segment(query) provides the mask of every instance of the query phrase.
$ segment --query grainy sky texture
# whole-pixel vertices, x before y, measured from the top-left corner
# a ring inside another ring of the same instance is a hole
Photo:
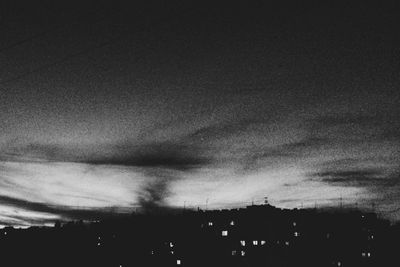
[[[266,195],[275,206],[293,208],[344,204],[367,208],[373,207],[384,216],[397,221],[400,217],[400,92],[400,30],[399,11],[394,3],[379,1],[174,1],[114,2],[110,1],[77,2],[71,1],[1,1],[0,13],[0,225],[32,225],[52,223],[57,220],[102,218],[112,213],[159,207],[199,206],[203,208],[228,208],[261,201]]]

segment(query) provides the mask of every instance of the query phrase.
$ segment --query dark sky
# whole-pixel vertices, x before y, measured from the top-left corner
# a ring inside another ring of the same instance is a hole
[[[381,214],[396,221],[400,216],[400,118],[399,94],[400,76],[400,16],[394,1],[193,1],[118,1],[43,1],[39,3],[16,1],[1,1],[0,13],[0,224],[24,225],[41,224],[60,219],[87,219],[104,216],[111,212],[124,212],[139,208],[196,206],[216,208],[233,207],[261,201],[266,195],[274,205],[291,208],[346,204],[367,208],[374,207]]]

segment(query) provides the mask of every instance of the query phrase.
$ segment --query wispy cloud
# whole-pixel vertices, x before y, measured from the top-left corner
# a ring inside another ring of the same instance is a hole
[[[382,177],[382,173],[378,170],[362,169],[357,169],[353,170],[340,170],[324,171],[313,174],[318,181],[324,182],[334,186],[337,185],[346,186],[369,187],[373,187],[385,185],[390,185],[392,181],[388,181],[385,177]]]
[[[346,158],[344,159],[327,161],[323,163],[312,172],[308,174],[309,180],[325,184],[333,188],[338,187],[359,188],[365,192],[356,200],[363,204],[367,198],[369,203],[373,202],[378,204],[376,207],[377,211],[382,212],[383,216],[388,216],[393,218],[393,214],[387,213],[387,208],[397,204],[400,199],[400,178],[398,165],[390,163],[390,160],[369,159],[357,158],[352,159]]]
[[[34,212],[38,214],[35,221],[40,222],[41,220],[46,221],[50,221],[46,216],[40,217],[41,214],[47,215],[47,217],[51,217],[53,222],[57,219],[64,220],[76,220],[80,219],[87,220],[94,220],[103,219],[107,217],[114,216],[119,213],[126,212],[131,212],[133,209],[127,209],[116,207],[104,207],[100,208],[86,207],[72,207],[67,205],[63,206],[59,205],[53,205],[40,202],[35,202],[22,199],[5,196],[0,196],[0,200],[3,206],[11,207],[18,211],[18,210],[22,210],[22,212],[18,212],[10,217],[19,220],[26,220],[30,221],[32,218],[32,214],[30,217],[20,215],[26,212]]]
[[[92,164],[116,165],[142,167],[160,167],[168,169],[187,170],[205,165],[211,162],[211,159],[202,155],[202,151],[197,147],[188,145],[182,142],[174,142],[170,142],[154,143],[139,145],[124,144],[115,146],[113,150],[115,153],[108,156],[98,155],[94,155],[93,158],[89,158],[85,163]]]

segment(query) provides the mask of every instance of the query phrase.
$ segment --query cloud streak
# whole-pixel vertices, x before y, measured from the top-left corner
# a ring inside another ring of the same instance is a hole
[[[42,223],[47,222],[53,222],[57,219],[62,220],[97,220],[115,216],[114,215],[133,211],[130,209],[116,207],[100,208],[86,207],[88,208],[80,207],[73,207],[69,206],[53,205],[40,202],[29,201],[23,199],[6,196],[0,196],[0,201],[3,206],[8,206],[20,210],[39,213],[38,218],[34,221]],[[17,215],[13,215],[12,218],[18,220],[31,222],[31,218],[25,216]],[[46,215],[40,218],[40,214],[48,215],[52,215],[53,219],[46,219]]]
[[[164,142],[160,143],[154,143],[135,146],[129,144],[114,146],[115,154],[108,156],[95,155],[93,159],[89,159],[84,163],[100,165],[116,165],[140,167],[155,167],[179,170],[188,170],[206,165],[211,163],[211,159],[201,155],[201,151],[196,147],[189,146],[186,144],[179,142]]]

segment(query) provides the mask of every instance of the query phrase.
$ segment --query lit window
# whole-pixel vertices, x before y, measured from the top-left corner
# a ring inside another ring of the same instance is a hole
[[[367,257],[371,257],[371,253],[369,251],[367,254]]]
[[[4,235],[7,235],[7,232],[5,230]]]
[[[362,257],[365,257],[366,255],[366,253],[364,252],[362,252]]]
[[[253,245],[258,245],[258,241],[257,240],[253,240]]]
[[[228,232],[229,231],[226,230],[222,231],[222,236],[228,236]]]
[[[294,236],[297,237],[300,235],[299,232],[294,232]]]
[[[102,244],[99,242],[98,241],[97,246],[100,246]]]
[[[340,267],[342,265],[340,261],[338,261],[337,264],[338,267]]]
[[[172,242],[170,242],[169,245],[171,248],[174,246]]]
[[[297,225],[296,222],[293,222],[293,226],[296,226]]]
[[[174,251],[171,251],[172,256],[174,253]]]
[[[287,246],[289,246],[289,241],[286,241],[285,244]]]
[[[235,225],[235,223],[236,222],[232,221],[230,223],[231,226]]]
[[[177,265],[181,265],[181,260],[180,259],[176,259],[178,260],[176,261]]]
[[[232,252],[232,256],[235,256],[236,254],[236,250],[233,250]]]
[[[263,239],[261,242],[261,245],[265,245],[266,243],[265,239],[264,241]]]
[[[213,224],[213,222],[208,222],[208,226],[212,226]]]
[[[241,246],[245,246],[246,245],[246,241],[245,240],[241,240],[240,242]]]
[[[99,235],[98,240],[101,240],[101,237]]]
[[[245,251],[241,251],[241,256],[245,256]]]

